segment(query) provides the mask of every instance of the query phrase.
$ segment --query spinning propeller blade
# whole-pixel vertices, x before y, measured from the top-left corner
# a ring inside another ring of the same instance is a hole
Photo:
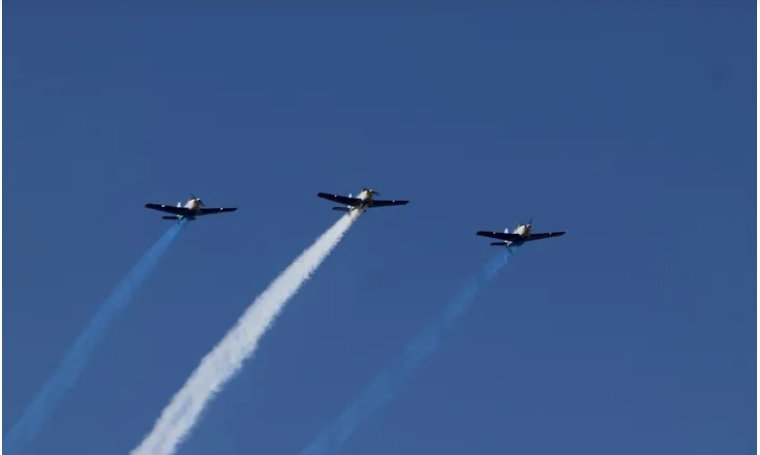
[[[192,199],[197,201],[200,207],[201,206],[205,206],[204,202],[199,198],[197,197],[193,194],[190,195]]]

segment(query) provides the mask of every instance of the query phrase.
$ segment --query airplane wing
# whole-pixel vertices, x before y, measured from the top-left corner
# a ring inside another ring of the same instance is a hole
[[[475,235],[491,238],[508,241],[513,241],[520,240],[521,236],[517,234],[511,233],[498,232],[490,231],[478,231]]]
[[[558,231],[558,232],[536,233],[531,233],[527,239],[525,239],[526,241],[537,240],[548,238],[561,236],[565,234],[565,231]]]
[[[410,201],[402,200],[372,200],[369,207],[378,207],[395,206],[406,205]]]
[[[325,193],[320,192],[317,196],[321,198],[329,200],[337,203],[346,205],[355,206],[359,204],[361,200],[357,198],[351,198],[344,196],[336,195]]]
[[[149,203],[144,205],[147,208],[152,209],[177,215],[187,215],[190,210],[184,207],[178,207],[169,205]]]
[[[196,211],[195,215],[198,216],[221,213],[232,212],[237,211],[237,207],[234,207],[230,208],[201,208],[197,213]]]

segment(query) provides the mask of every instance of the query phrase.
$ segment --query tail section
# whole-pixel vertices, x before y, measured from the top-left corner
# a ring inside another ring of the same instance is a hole
[[[346,207],[333,207],[332,209],[337,211],[346,212],[350,212],[350,209]]]
[[[173,216],[164,216],[160,217],[163,219],[170,220],[179,220],[180,218],[179,216],[175,215]]]

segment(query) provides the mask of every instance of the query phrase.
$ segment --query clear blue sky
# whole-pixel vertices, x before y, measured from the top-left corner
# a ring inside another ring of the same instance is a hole
[[[687,7],[640,2],[542,2],[540,6],[478,2],[470,7],[380,6],[250,6],[240,2],[149,3],[73,2],[14,1],[5,4],[3,105],[4,225],[4,433],[10,428],[109,292],[169,224],[141,206],[147,202],[177,203],[193,192],[212,205],[239,205],[239,212],[193,222],[179,238],[27,453],[125,454],[140,441],[172,394],[261,290],[337,217],[317,191],[349,193],[369,185],[388,197],[411,199],[409,206],[368,212],[285,311],[254,357],[211,406],[181,454],[295,454],[333,420],[496,251],[473,233],[481,229],[502,229],[533,217],[535,230],[568,230],[567,236],[526,246],[479,298],[474,308],[388,406],[358,429],[345,448],[345,454],[746,454],[755,453],[756,117],[755,7],[751,1],[693,2]]]

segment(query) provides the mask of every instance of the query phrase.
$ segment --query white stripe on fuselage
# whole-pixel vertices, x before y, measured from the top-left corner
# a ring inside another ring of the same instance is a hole
[[[530,234],[530,229],[531,229],[529,225],[518,225],[513,232],[513,233],[524,237]]]

